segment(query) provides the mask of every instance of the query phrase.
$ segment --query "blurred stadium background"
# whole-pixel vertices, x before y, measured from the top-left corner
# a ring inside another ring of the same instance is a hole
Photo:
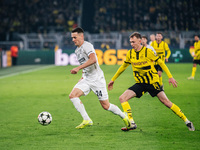
[[[117,50],[130,48],[129,40],[129,36],[132,32],[137,31],[148,37],[153,33],[160,31],[163,33],[165,41],[169,44],[172,54],[169,60],[171,62],[191,62],[192,58],[189,53],[189,48],[193,46],[195,34],[200,34],[200,0],[124,0],[126,1],[118,0],[52,0],[0,0],[0,16],[1,20],[0,27],[0,48],[1,54],[0,58],[1,66],[5,67],[11,65],[8,50],[9,52],[11,46],[17,45],[19,49],[19,56],[17,62],[18,65],[31,64],[54,64],[54,51],[55,47],[62,49],[66,53],[71,54],[74,47],[70,36],[70,32],[75,26],[80,26],[86,31],[85,39],[93,43],[95,48],[104,51],[108,49],[113,49]]]

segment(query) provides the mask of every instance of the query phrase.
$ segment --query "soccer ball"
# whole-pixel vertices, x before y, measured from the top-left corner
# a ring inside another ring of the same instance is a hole
[[[45,111],[43,112],[41,112],[38,116],[38,121],[40,124],[45,126],[50,124],[52,120],[52,117],[50,113]]]

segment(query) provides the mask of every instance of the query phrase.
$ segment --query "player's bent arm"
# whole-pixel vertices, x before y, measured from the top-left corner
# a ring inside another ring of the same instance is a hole
[[[88,62],[87,60],[84,64],[83,64],[78,67],[80,69],[78,70],[83,69],[97,62],[96,58],[95,53],[91,53],[89,56]]]
[[[173,87],[177,87],[178,82],[174,79],[168,68],[165,64],[161,59],[158,59],[157,61],[158,63],[161,67],[166,73],[169,79],[169,84],[171,85],[172,83]]]
[[[126,70],[125,69],[129,66],[129,63],[125,62],[120,66],[120,67],[111,80],[108,85],[108,89],[109,91],[113,89],[113,85],[115,80],[119,77],[122,72]]]
[[[173,77],[168,68],[165,64],[161,59],[157,59],[157,62],[165,72],[167,74],[168,78],[173,78]]]
[[[120,76],[122,72],[124,72],[126,68],[130,65],[130,63],[124,62],[120,67],[111,80],[114,81]]]
[[[169,50],[167,50],[167,54],[166,57],[168,60],[171,54],[171,51]]]
[[[97,62],[96,58],[95,53],[91,53],[89,56],[89,59],[83,64],[75,68],[74,68],[71,70],[69,71],[73,74],[76,74],[79,70],[83,69]]]

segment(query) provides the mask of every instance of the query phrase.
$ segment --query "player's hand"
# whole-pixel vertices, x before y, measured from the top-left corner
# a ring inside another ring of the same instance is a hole
[[[108,85],[108,89],[109,91],[113,89],[113,87],[114,81],[111,80]]]
[[[165,58],[165,61],[168,62],[168,58]]]
[[[172,84],[174,88],[177,87],[178,82],[173,78],[169,78],[169,85],[171,85]]]
[[[197,57],[194,53],[193,57]]]
[[[70,69],[71,74],[77,74],[79,70],[79,68],[77,66],[75,69],[74,67],[71,71]]]

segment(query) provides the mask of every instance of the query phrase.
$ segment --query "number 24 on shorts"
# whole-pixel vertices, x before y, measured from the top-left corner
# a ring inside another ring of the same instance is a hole
[[[96,94],[98,97],[102,97],[102,94],[101,89],[100,91],[96,91]]]

